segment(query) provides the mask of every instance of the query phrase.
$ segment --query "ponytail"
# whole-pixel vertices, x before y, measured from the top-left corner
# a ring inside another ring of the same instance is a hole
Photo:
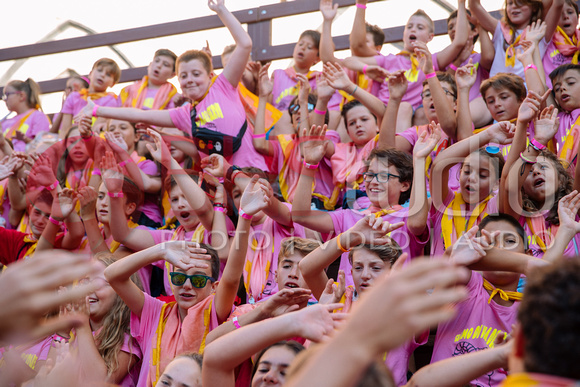
[[[27,104],[29,108],[41,109],[40,100],[40,95],[41,91],[39,86],[33,79],[29,78],[24,81],[15,80],[9,83],[10,86],[17,90],[26,94],[27,98]]]

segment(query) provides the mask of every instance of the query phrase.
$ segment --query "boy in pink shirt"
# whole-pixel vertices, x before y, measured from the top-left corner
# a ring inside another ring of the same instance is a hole
[[[122,107],[134,107],[146,110],[152,109],[157,110],[170,109],[174,108],[173,97],[177,92],[176,88],[167,81],[175,76],[175,64],[177,57],[171,50],[165,49],[156,50],[153,60],[149,65],[147,69],[147,75],[141,80],[124,88],[119,95]]]

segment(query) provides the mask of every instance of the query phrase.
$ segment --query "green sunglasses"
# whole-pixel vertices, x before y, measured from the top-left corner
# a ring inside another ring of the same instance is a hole
[[[185,273],[177,272],[170,272],[171,281],[173,285],[178,286],[182,286],[186,283],[187,279],[190,279],[191,285],[195,288],[204,288],[206,285],[208,280],[211,282],[215,282],[215,278],[204,275],[197,274],[191,275],[186,275]]]

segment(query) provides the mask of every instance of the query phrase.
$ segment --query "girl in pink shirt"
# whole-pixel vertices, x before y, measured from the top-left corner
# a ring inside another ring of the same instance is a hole
[[[21,81],[15,80],[8,83],[4,89],[3,99],[6,104],[7,109],[17,114],[14,117],[0,121],[0,128],[5,138],[12,141],[14,151],[24,152],[27,144],[32,141],[39,132],[48,131],[50,124],[48,117],[41,111],[40,102],[40,89],[37,83],[33,80],[29,78],[25,81]]]
[[[233,15],[226,7],[223,0],[211,0],[208,4],[228,29],[235,40],[236,47],[222,73],[215,77],[212,70],[211,59],[205,52],[193,50],[184,53],[177,59],[177,71],[182,93],[191,103],[176,109],[160,111],[156,110],[143,110],[132,108],[117,109],[104,107],[91,103],[83,110],[83,114],[143,123],[164,127],[176,127],[186,133],[191,133],[197,150],[205,154],[218,153],[228,157],[241,157],[251,146],[251,137],[247,127],[245,112],[237,91],[237,87],[243,74],[252,46],[251,38]],[[189,152],[196,152],[190,148]]]

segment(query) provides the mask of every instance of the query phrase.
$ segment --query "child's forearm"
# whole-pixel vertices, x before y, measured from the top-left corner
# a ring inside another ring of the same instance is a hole
[[[22,211],[26,209],[26,195],[21,191],[18,180],[18,174],[15,174],[8,177],[8,198],[12,209],[16,211]]]
[[[391,97],[386,107],[384,115],[381,124],[380,129],[379,136],[376,147],[382,149],[396,146],[396,125],[398,113],[401,101],[401,98],[395,98]]]
[[[63,237],[62,246],[63,249],[72,250],[78,248],[85,234],[84,226],[78,214],[73,210],[69,216],[65,218],[64,222],[67,228],[67,231]]]
[[[111,252],[105,242],[101,232],[98,226],[98,222],[94,216],[90,218],[83,218],[83,221],[86,232],[87,237],[90,248],[93,255],[99,252]]]
[[[406,386],[407,387],[431,386],[434,387],[461,387],[470,384],[471,381],[494,370],[507,366],[507,359],[505,353],[505,348],[499,346],[497,347],[488,349],[450,358],[427,365],[416,372]]]
[[[576,235],[575,231],[565,229],[562,227],[560,227],[557,232],[554,240],[550,246],[547,249],[542,259],[548,262],[554,262],[559,259],[563,257],[564,253],[570,242]]]
[[[158,261],[164,259],[163,248],[163,244],[159,244],[137,252],[117,261],[105,269],[105,276],[113,288],[116,284],[130,281],[130,277],[140,269],[148,265]]]
[[[220,260],[227,260],[229,254],[230,246],[226,223],[226,215],[224,212],[216,211],[214,207],[214,213],[212,225],[211,236],[211,245],[216,251]]]
[[[334,51],[335,47],[332,38],[331,29],[332,25],[332,21],[328,20],[324,20],[322,26],[322,31],[320,41],[320,58],[323,63],[330,62],[336,62],[337,60],[334,55]]]
[[[144,110],[133,108],[118,108],[114,107],[98,106],[96,109],[96,116],[107,118],[110,118],[132,122],[141,122],[150,125],[165,127],[175,127],[171,118],[168,110]]]
[[[254,135],[252,141],[255,149],[260,153],[266,155],[273,155],[273,149],[271,144],[269,140],[267,140],[265,135],[266,131],[265,124],[265,118],[267,102],[267,96],[260,96],[259,99],[255,122]]]
[[[312,188],[316,171],[302,166],[301,174],[295,190],[292,211],[292,220],[304,226],[320,232],[330,232],[334,230],[331,228],[327,229],[321,220],[323,216],[330,216],[326,213],[323,213],[319,211],[313,211],[311,208]]]
[[[244,327],[266,319],[271,317],[270,315],[266,315],[263,311],[262,304],[257,304],[256,308],[255,308],[247,313],[243,314],[238,317],[238,324],[242,327]],[[206,348],[211,343],[221,337],[227,334],[236,330],[237,328],[233,323],[233,321],[229,321],[222,324],[208,334],[206,338]]]
[[[470,90],[465,88],[458,88],[457,109],[457,140],[460,141],[465,139],[471,136],[473,132],[473,123],[470,110],[469,95]]]
[[[98,351],[89,323],[87,322],[75,329],[76,334],[75,338],[78,348],[77,354],[83,371],[83,375],[88,379],[85,380],[104,381],[107,377],[107,367],[103,358]]]
[[[483,27],[479,26],[479,39],[481,50],[481,56],[480,65],[483,69],[490,70],[495,56],[495,49],[487,31]]]
[[[344,91],[350,94],[363,104],[376,117],[380,125],[383,116],[385,115],[386,107],[384,103],[366,90],[359,87],[355,84],[351,82]]]
[[[315,110],[310,113],[309,114],[310,121],[312,125],[320,126],[322,127],[325,123],[325,116],[328,109],[328,103],[330,98],[318,98],[316,103]],[[320,114],[316,111],[325,112],[325,114]],[[302,118],[302,112],[301,115]]]
[[[338,247],[336,238],[341,238],[342,241],[347,242],[343,246],[348,246],[348,231],[347,231],[330,240],[310,253],[299,262],[300,271],[309,288],[316,299],[319,299],[325,289],[328,278],[325,272],[326,267],[327,267],[344,253],[338,248]]]
[[[499,21],[496,19],[484,9],[479,0],[469,0],[469,8],[471,12],[473,17],[478,20],[480,24],[487,32],[494,33],[497,25]]]
[[[518,273],[525,273],[531,260],[538,260],[535,257],[525,254],[518,253],[510,250],[495,248],[496,247],[486,250],[486,255],[477,262],[468,266],[468,269],[482,271],[504,271]]]
[[[350,48],[353,54],[354,55],[364,57],[371,57],[377,54],[374,50],[367,45],[366,40],[366,27],[365,22],[366,1],[361,2],[365,7],[357,7],[356,9],[355,16],[352,29],[349,38]]]
[[[442,130],[452,139],[456,139],[457,135],[457,123],[454,109],[440,83],[437,77],[435,76],[428,79],[428,83],[437,117]]]
[[[427,226],[427,222],[429,211],[429,202],[427,196],[426,182],[424,174],[418,171],[425,171],[426,165],[426,159],[423,157],[418,157],[414,156],[413,165],[414,172],[413,183],[411,190],[409,209],[409,215],[407,221],[407,227],[412,234],[417,235],[422,235]]]
[[[273,195],[270,199],[270,204],[263,210],[265,214],[277,223],[290,228],[293,224],[292,219],[292,215],[290,209],[276,198]]]

